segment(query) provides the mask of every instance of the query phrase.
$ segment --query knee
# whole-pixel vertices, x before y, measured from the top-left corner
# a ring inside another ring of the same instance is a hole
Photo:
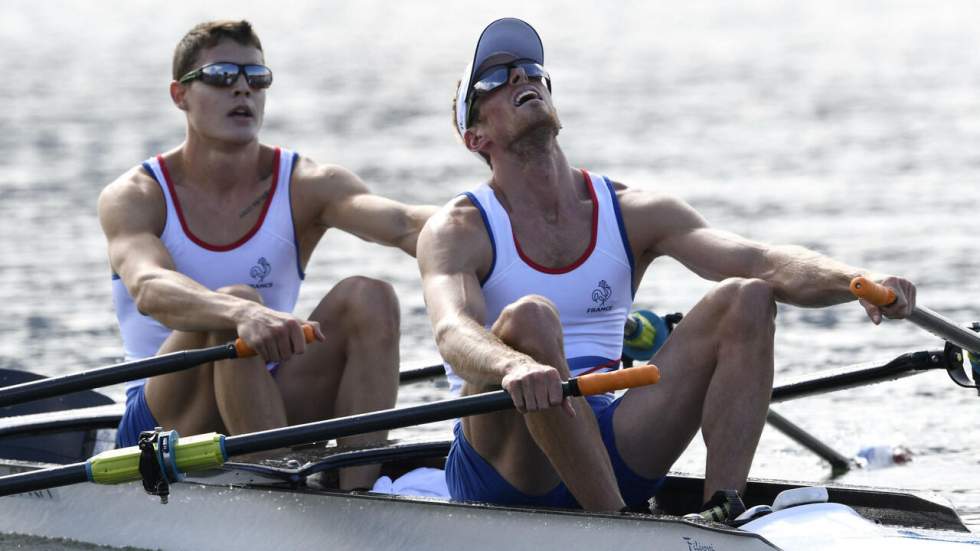
[[[264,303],[260,294],[255,288],[245,284],[237,284],[219,288],[216,292],[231,295],[246,300],[259,303]]]
[[[718,290],[725,308],[724,319],[729,326],[742,330],[754,328],[766,329],[770,332],[774,330],[774,322],[776,314],[776,304],[773,290],[770,284],[760,279],[750,279],[734,278],[723,281]]]
[[[398,299],[392,286],[387,282],[360,276],[355,276],[343,280],[335,287],[334,292],[338,293],[341,302],[344,322],[353,333],[368,333],[376,340],[398,341],[400,326],[400,309]]]
[[[492,329],[493,333],[504,342],[514,348],[535,356],[534,352],[548,352],[540,348],[556,341],[559,345],[562,341],[560,316],[557,307],[548,299],[539,295],[528,295],[519,299],[502,310]]]

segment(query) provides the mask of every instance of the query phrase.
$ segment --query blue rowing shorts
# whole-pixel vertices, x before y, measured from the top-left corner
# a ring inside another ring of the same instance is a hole
[[[494,467],[477,453],[465,438],[461,422],[457,422],[454,427],[455,437],[446,461],[446,478],[452,499],[485,502],[501,505],[576,508],[581,508],[563,482],[547,493],[539,496],[529,496],[516,489],[499,474]],[[616,447],[613,426],[613,415],[623,398],[613,400],[610,394],[586,397],[596,416],[603,441],[609,455],[624,502],[631,507],[642,506],[658,492],[664,481],[663,477],[651,480],[638,475],[625,464]]]
[[[158,424],[151,412],[146,401],[144,384],[127,389],[126,407],[117,430],[116,443],[116,448],[135,446],[138,442],[139,435],[142,431],[153,430]]]

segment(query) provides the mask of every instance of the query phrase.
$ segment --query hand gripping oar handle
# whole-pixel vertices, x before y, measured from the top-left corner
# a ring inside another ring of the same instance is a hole
[[[850,284],[851,292],[857,297],[865,300],[877,306],[886,306],[890,305],[896,301],[896,296],[892,289],[877,283],[863,276],[853,278]]]
[[[916,305],[907,319],[946,341],[976,354],[980,354],[980,335],[968,330],[939,314],[925,307]],[[889,288],[860,275],[852,280],[850,286],[851,292],[857,297],[865,300],[879,307],[891,305],[896,299],[894,292]]]
[[[176,352],[79,372],[9,386],[0,388],[0,407],[3,407],[78,391],[98,388],[122,382],[145,378],[188,369],[206,363],[222,360],[254,356],[255,353],[240,337],[235,342],[201,349]],[[313,342],[315,335],[312,326],[304,325],[303,329],[306,342]]]
[[[228,437],[212,432],[179,439],[174,432],[167,441],[174,443],[170,453],[160,455],[162,473],[183,473],[220,467],[230,457],[255,452],[383,430],[388,430],[513,408],[513,401],[506,391],[501,390],[399,409],[392,409],[247,434]],[[137,446],[105,451],[84,462],[0,477],[0,496],[39,490],[89,481],[104,484],[112,484],[139,480],[141,476],[139,466],[141,451]],[[563,393],[567,396],[588,395],[656,383],[661,378],[657,366],[647,365],[614,372],[585,375],[563,383]]]
[[[242,358],[254,356],[258,353],[248,345],[243,339],[239,337],[234,342],[234,347],[238,358]],[[312,325],[303,325],[302,328],[304,334],[305,342],[310,343],[315,340],[315,334]]]

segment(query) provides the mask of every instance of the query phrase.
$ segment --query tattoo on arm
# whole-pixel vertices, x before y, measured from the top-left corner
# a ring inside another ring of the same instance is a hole
[[[248,206],[240,212],[240,218],[243,218],[256,208],[263,203],[268,196],[270,192],[269,190],[266,190],[256,199]]]

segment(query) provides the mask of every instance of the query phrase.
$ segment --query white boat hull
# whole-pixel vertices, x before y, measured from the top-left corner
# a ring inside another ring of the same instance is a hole
[[[115,486],[79,485],[0,498],[0,530],[10,533],[63,538],[106,545],[168,549],[263,550],[275,549],[388,550],[463,549],[468,551],[510,549],[568,550],[572,549],[743,550],[771,550],[776,548],[759,535],[691,524],[678,519],[634,516],[590,515],[575,512],[528,510],[454,504],[443,500],[269,489],[224,487],[186,483],[173,485],[170,503],[163,506],[158,498],[145,495],[139,482]]]

